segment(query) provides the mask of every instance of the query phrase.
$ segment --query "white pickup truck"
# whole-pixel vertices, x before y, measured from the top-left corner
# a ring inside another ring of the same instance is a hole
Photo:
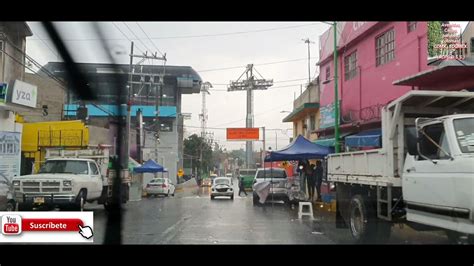
[[[473,244],[474,241],[474,92],[411,91],[384,107],[382,111],[382,149],[341,153],[328,155],[327,180],[336,184],[336,227],[349,227],[353,238],[359,243],[386,241],[390,237],[391,227],[394,223],[405,223],[417,230],[444,230],[450,240],[457,243],[461,237]]]
[[[12,182],[15,197],[19,210],[29,210],[35,207],[46,207],[51,208],[58,207],[62,209],[75,210],[83,210],[85,202],[92,202],[96,201],[108,208],[111,196],[112,178],[115,174],[110,174],[109,165],[109,156],[107,150],[97,149],[96,150],[62,151],[51,150],[47,151],[47,159],[37,174],[22,176],[13,178]],[[121,173],[122,181],[122,202],[128,201],[128,191],[130,180],[128,177],[128,170]]]

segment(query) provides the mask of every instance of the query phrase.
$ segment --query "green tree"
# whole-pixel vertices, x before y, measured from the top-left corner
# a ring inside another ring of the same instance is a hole
[[[204,139],[195,134],[193,134],[184,140],[184,152],[185,156],[184,165],[185,168],[190,168],[197,169],[197,173],[202,175],[206,170],[211,168],[212,160],[212,149],[209,143]],[[202,150],[202,161],[200,160],[201,152]]]
[[[443,31],[442,26],[441,28],[442,22],[440,21],[432,21],[428,22],[428,55],[429,57],[433,57],[441,54],[439,49],[435,49],[434,47],[436,44],[440,44],[443,39]]]

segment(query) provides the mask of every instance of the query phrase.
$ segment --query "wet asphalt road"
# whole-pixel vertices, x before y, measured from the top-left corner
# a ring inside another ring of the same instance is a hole
[[[209,188],[199,188],[187,189],[176,193],[175,197],[144,198],[140,201],[127,203],[124,208],[122,239],[122,244],[351,244],[352,240],[348,229],[336,229],[334,223],[334,213],[330,213],[318,208],[314,209],[316,221],[312,222],[307,219],[300,222],[297,218],[297,208],[292,209],[288,206],[281,203],[267,204],[265,208],[253,206],[251,192],[246,196],[240,197],[236,194],[238,190],[235,186],[236,192],[233,201],[228,198],[220,198],[210,201]],[[444,233],[438,231],[426,232],[417,232],[406,226],[394,226],[389,244],[449,244]],[[103,243],[106,220],[106,213],[102,206],[86,205],[86,210],[94,211],[94,243],[99,244]]]
[[[209,188],[198,188],[176,193],[175,197],[145,198],[137,202],[128,202],[125,207],[124,216],[124,229],[122,234],[123,244],[331,244],[335,243],[322,234],[312,234],[311,222],[307,221],[300,222],[297,218],[297,213],[281,203],[268,204],[265,208],[253,206],[251,192],[247,196],[237,197],[237,190],[233,201],[228,198],[217,198],[211,201],[209,194]],[[101,206],[89,205],[88,210],[94,210],[94,226],[95,232],[94,243],[102,243],[106,219],[105,212]]]

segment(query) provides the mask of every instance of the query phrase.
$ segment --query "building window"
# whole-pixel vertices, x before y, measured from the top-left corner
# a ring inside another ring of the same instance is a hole
[[[394,36],[395,34],[393,29],[391,29],[380,36],[376,38],[376,66],[384,65],[385,64],[393,60],[394,60],[395,56],[394,52],[395,46],[395,40]]]
[[[330,67],[328,67],[330,66],[326,67],[326,80],[329,80],[330,78]]]
[[[415,30],[417,26],[417,22],[413,21],[409,21],[408,23],[407,21],[407,29],[408,33],[409,33]]]
[[[172,132],[173,130],[173,122],[171,121],[160,121],[160,130],[158,131],[163,132]]]
[[[474,37],[470,39],[470,52],[473,53],[474,53]]]
[[[357,75],[357,53],[355,50],[354,52],[344,58],[345,76],[345,80],[349,80],[353,78]]]
[[[310,118],[310,130],[312,131],[316,130],[316,119],[315,115],[311,115]]]

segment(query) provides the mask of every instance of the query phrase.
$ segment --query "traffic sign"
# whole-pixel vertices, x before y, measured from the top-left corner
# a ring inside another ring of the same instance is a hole
[[[178,176],[181,177],[185,174],[184,173],[183,169],[179,169],[178,172]]]

